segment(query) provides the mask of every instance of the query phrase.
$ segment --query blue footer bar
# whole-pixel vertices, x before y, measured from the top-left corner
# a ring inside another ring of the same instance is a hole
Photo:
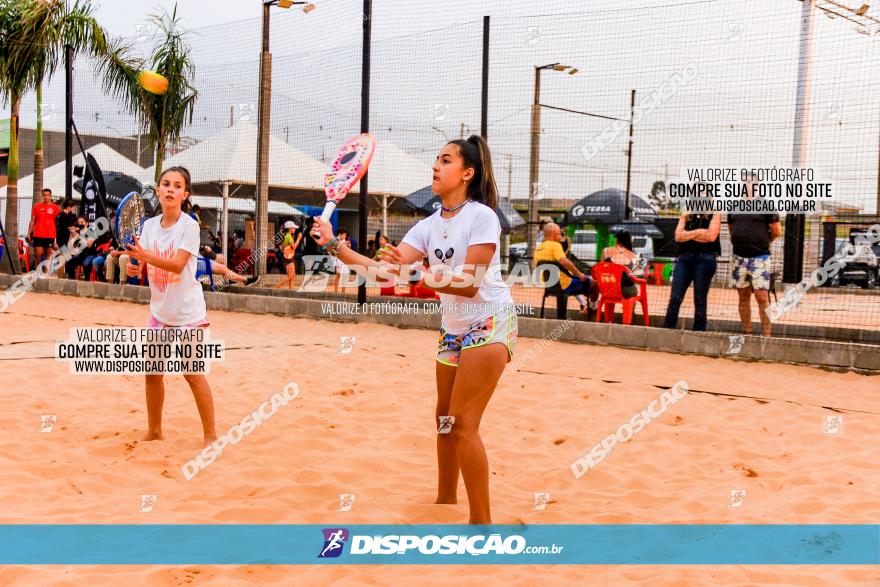
[[[880,525],[704,525],[668,524],[664,525],[498,525],[484,526],[446,525],[0,525],[0,564],[460,564],[650,564],[673,565],[712,564],[771,564],[880,565]]]

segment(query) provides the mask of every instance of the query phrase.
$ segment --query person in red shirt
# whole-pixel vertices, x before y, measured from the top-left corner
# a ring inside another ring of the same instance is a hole
[[[40,263],[45,252],[47,257],[52,254],[53,249],[57,247],[56,240],[56,220],[60,212],[60,208],[52,202],[52,190],[47,188],[42,190],[42,202],[33,206],[31,221],[28,233],[35,250],[34,261],[35,265]]]

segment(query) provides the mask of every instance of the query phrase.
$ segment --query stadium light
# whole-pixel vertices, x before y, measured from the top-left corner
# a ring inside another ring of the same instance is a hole
[[[309,13],[315,6],[304,1],[282,0],[261,0],[263,12],[262,25],[262,47],[260,61],[258,100],[258,110],[257,165],[255,183],[255,251],[264,251],[268,237],[267,229],[268,225],[269,159],[269,141],[271,90],[271,54],[269,49],[270,31],[270,10],[273,5],[286,9],[294,5],[305,5],[304,12]],[[258,275],[266,273],[266,256],[260,253],[255,270]]]
[[[531,139],[529,177],[529,199],[527,233],[527,248],[526,255],[528,259],[533,257],[536,239],[536,232],[538,221],[538,204],[535,198],[534,190],[539,176],[538,168],[539,164],[540,118],[540,75],[543,70],[551,70],[561,72],[567,72],[571,75],[577,72],[576,68],[556,62],[541,66],[535,66],[534,95],[532,110]]]

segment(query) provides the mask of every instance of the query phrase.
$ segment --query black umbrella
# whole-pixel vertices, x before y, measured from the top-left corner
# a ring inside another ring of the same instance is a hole
[[[112,171],[106,171],[102,173],[104,185],[106,190],[106,200],[110,207],[114,209],[126,195],[132,192],[142,193],[144,187],[142,183],[133,177],[123,173]],[[74,183],[74,188],[82,194],[82,179]]]
[[[608,231],[612,234],[626,229],[632,236],[646,236],[652,238],[659,238],[663,237],[662,231],[652,224],[645,221],[639,218],[635,218],[625,222],[612,225]]]
[[[596,224],[613,224],[623,222],[625,218],[625,209],[626,191],[616,188],[607,188],[593,193],[581,199],[568,210],[568,222],[576,222]],[[657,217],[657,213],[647,201],[634,194],[630,194],[630,205],[632,212],[630,220],[637,218],[650,220]]]
[[[433,193],[430,185],[407,195],[404,199],[404,203],[411,208],[421,212],[427,216],[433,213],[440,208],[441,204],[440,197]],[[503,232],[508,233],[513,229],[526,224],[526,223],[519,213],[511,206],[507,200],[500,199],[496,211]]]

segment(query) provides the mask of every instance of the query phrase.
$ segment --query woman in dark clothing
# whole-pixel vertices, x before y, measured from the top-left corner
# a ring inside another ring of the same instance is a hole
[[[624,266],[632,272],[638,268],[639,257],[633,250],[632,237],[629,231],[624,229],[615,233],[615,237],[616,241],[614,246],[605,248],[602,253],[602,257],[604,261],[613,263]],[[625,273],[621,285],[621,291],[623,298],[629,298],[639,296],[639,288]]]
[[[705,331],[707,326],[707,306],[709,289],[716,270],[716,258],[721,252],[719,237],[721,220],[720,214],[685,214],[680,217],[675,233],[675,239],[679,244],[679,253],[674,268],[671,294],[663,326],[665,328],[676,328],[680,307],[689,286],[693,281],[694,289],[693,296],[695,309],[693,331]]]

